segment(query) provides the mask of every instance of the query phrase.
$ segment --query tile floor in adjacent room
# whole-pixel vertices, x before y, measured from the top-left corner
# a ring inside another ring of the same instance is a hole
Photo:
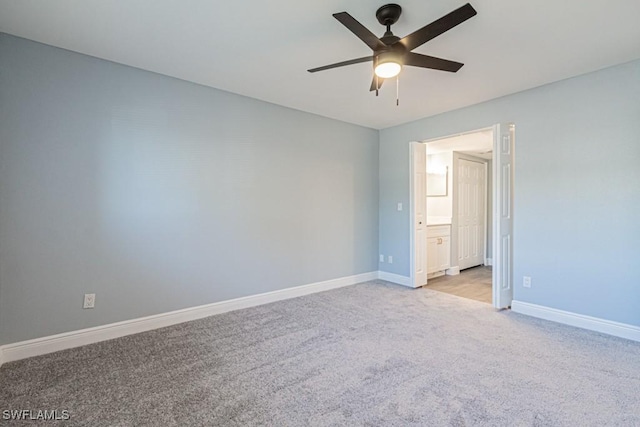
[[[429,279],[426,288],[437,291],[492,304],[492,268],[489,266],[478,266],[461,271],[460,275],[450,276],[446,275],[431,279]]]

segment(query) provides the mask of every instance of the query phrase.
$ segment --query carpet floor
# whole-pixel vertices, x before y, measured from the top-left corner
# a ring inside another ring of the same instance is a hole
[[[0,369],[0,411],[21,409],[69,411],[70,418],[64,425],[101,426],[304,426],[640,426],[640,343],[634,342],[519,315],[509,311],[495,312],[489,305],[425,289],[412,290],[380,281],[375,281],[234,312],[82,347],[5,364]]]

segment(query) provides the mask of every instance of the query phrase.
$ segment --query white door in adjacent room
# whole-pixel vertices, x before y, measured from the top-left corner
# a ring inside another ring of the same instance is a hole
[[[486,164],[459,158],[457,164],[457,180],[458,216],[457,220],[458,228],[458,265],[461,270],[483,264],[485,256],[486,178]]]

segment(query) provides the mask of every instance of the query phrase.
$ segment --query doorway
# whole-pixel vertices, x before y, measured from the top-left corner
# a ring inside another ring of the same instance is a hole
[[[514,124],[500,124],[487,128],[411,144],[411,231],[411,276],[413,287],[426,286],[431,279],[433,285],[453,287],[465,280],[460,276],[461,269],[470,282],[483,282],[486,292],[489,285],[487,274],[491,276],[490,282],[491,302],[496,309],[509,307],[513,298],[512,275],[513,214],[513,163],[515,128]]]

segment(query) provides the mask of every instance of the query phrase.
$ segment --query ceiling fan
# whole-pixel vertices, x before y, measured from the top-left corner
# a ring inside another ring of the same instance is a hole
[[[374,75],[370,90],[378,92],[385,78],[395,77],[399,74],[403,66],[412,66],[452,72],[456,72],[465,64],[412,52],[416,48],[476,15],[476,10],[468,3],[437,20],[400,39],[391,32],[391,27],[400,17],[402,10],[398,4],[388,4],[381,7],[377,10],[376,15],[378,22],[387,28],[381,39],[377,37],[347,12],[336,13],[332,15],[374,51],[372,55],[332,64],[307,70],[311,73],[364,62],[373,61]]]

